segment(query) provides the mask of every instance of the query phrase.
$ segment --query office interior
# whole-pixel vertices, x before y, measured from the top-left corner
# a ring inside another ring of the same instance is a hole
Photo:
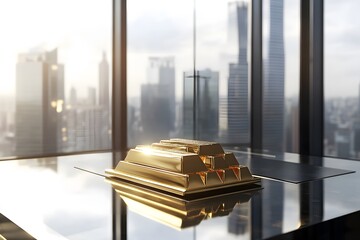
[[[0,28],[3,32],[0,46],[0,239],[220,239],[359,239],[360,189],[357,182],[360,177],[360,84],[357,59],[360,55],[358,1],[314,0],[188,0],[180,1],[158,0],[97,0],[91,1],[15,0],[0,3]],[[168,139],[191,139],[219,143],[225,151],[234,153],[240,165],[248,166],[253,175],[262,180],[256,189],[233,189],[225,193],[204,195],[201,199],[180,197],[151,189],[151,194],[141,186],[133,193],[106,178],[106,169],[113,169],[126,157],[129,150],[141,145],[147,145]]]

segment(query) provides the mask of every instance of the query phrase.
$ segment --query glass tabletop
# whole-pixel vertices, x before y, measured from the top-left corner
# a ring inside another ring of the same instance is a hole
[[[276,160],[313,165],[357,171],[354,173],[298,184],[263,178],[260,189],[243,193],[229,194],[201,201],[190,201],[184,202],[178,199],[167,200],[162,196],[154,196],[150,198],[129,194],[121,187],[114,187],[101,176],[107,168],[112,168],[121,158],[121,153],[104,153],[65,156],[61,157],[0,161],[0,212],[36,239],[185,239],[262,239],[283,234],[348,214],[360,210],[360,187],[356,183],[359,178],[360,163],[355,161],[331,158],[303,158],[296,154],[281,154],[271,156]],[[244,158],[250,165],[253,154],[237,153],[237,158]],[[85,169],[91,172],[82,171],[77,168]],[[163,202],[170,201],[170,205]]]

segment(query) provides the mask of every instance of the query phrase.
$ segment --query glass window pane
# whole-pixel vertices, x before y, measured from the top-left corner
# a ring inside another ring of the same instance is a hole
[[[128,33],[127,77],[128,111],[128,143],[130,147],[140,144],[148,144],[163,139],[183,136],[186,130],[183,126],[183,113],[189,110],[183,110],[183,93],[183,86],[186,72],[193,72],[193,0],[177,1],[157,0],[153,1],[141,0],[129,0],[128,5],[128,25],[127,29]]]
[[[250,10],[249,1],[197,0],[196,5],[196,66],[199,71],[199,91],[204,93],[207,98],[199,96],[198,110],[199,114],[199,136],[205,139],[233,145],[243,145],[248,146],[250,141],[249,136],[250,126],[249,119],[250,115],[249,102],[249,81],[250,43],[249,39],[250,35]]]
[[[141,143],[148,143],[171,137],[182,137],[236,144],[249,144],[249,97],[248,50],[249,46],[248,19],[248,5],[247,1],[236,2],[215,0],[209,1],[189,1],[173,4],[162,0],[157,4],[151,4],[144,9],[140,8],[144,3],[138,0],[129,1],[128,12],[128,104],[129,146]],[[196,16],[193,15],[194,3],[196,8]],[[158,41],[160,36],[168,41]],[[174,8],[183,9],[183,11],[174,10]],[[136,27],[141,23],[144,27]],[[174,91],[176,98],[171,96]]]
[[[360,103],[359,98],[360,90],[359,71],[358,60],[360,56],[359,43],[359,37],[360,17],[357,10],[360,5],[360,1],[342,1],[326,0],[324,5],[324,93],[325,97],[324,124],[324,155],[348,158],[360,158]]]
[[[15,0],[0,2],[0,29],[2,29],[2,38],[0,48],[0,97],[1,101],[0,114],[0,156],[22,156],[52,154],[77,151],[105,149],[109,149],[111,145],[110,98],[112,19],[112,1],[80,1],[37,0],[31,1]]]
[[[300,1],[288,0],[268,0],[263,2],[263,106],[263,146],[264,150],[275,151],[280,152],[284,151],[293,152],[298,152],[299,136],[298,106],[299,90],[299,69],[300,65],[299,61],[300,57],[299,53],[300,39]]]

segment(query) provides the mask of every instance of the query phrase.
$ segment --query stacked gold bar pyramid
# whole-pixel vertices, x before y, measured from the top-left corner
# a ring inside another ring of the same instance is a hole
[[[224,151],[220,144],[212,142],[201,141],[182,139],[171,139],[169,140],[162,140],[158,143],[154,143],[150,146],[138,146],[134,149],[131,149],[124,161],[120,161],[115,170],[106,170],[106,173],[109,178],[119,178],[150,187],[180,195],[184,195],[240,185],[248,184],[252,184],[260,181],[260,179],[252,176],[248,168],[239,164],[233,153],[228,153]]]

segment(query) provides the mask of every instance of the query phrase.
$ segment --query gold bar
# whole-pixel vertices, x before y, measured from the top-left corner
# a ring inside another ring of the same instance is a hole
[[[235,163],[231,161],[231,156],[228,156],[227,155],[228,161],[226,158],[224,161],[224,155],[221,150],[216,152],[220,152],[213,156],[211,155],[199,155],[202,160],[208,168],[213,169],[222,169],[230,167],[229,162],[232,165],[238,164],[236,159],[234,155],[233,158],[235,158]],[[185,145],[177,143],[171,143],[172,140],[162,140],[162,142],[158,143],[152,143],[151,148],[159,150],[168,151],[177,151],[193,153],[196,151],[193,149],[198,149],[199,147],[197,146],[194,148],[193,145]],[[206,142],[207,144],[209,143],[213,145],[215,145],[214,144],[210,142]],[[231,153],[226,154],[229,155],[233,153]]]
[[[245,181],[253,179],[252,175],[249,170],[246,166],[242,166],[238,167],[240,168],[240,180]]]
[[[120,161],[115,171],[113,170],[107,170],[106,173],[110,175],[115,175],[115,177],[120,177],[130,181],[139,182],[142,184],[152,187],[158,188],[162,190],[170,189],[177,192],[182,193],[188,190],[205,187],[199,174],[181,174],[173,172],[161,170],[154,168],[131,163],[132,162]]]
[[[192,140],[184,139],[172,138],[174,139],[166,140],[161,140],[160,143],[165,143],[176,144],[185,145],[189,147],[194,149],[194,153],[195,153],[201,156],[206,155],[213,155],[224,154],[224,152],[220,144],[213,142],[204,141]]]
[[[235,183],[239,181],[240,180],[238,176],[234,170],[235,169],[229,168],[227,169],[225,169],[225,174],[224,183],[228,184],[233,183]]]
[[[202,180],[205,186],[206,185],[208,187],[220,185],[222,185],[223,181],[222,180],[222,176],[216,171],[209,171],[205,172],[200,172],[199,175],[200,175]]]
[[[230,166],[224,159],[223,155],[219,156],[208,156],[200,157],[205,160],[205,164],[208,168],[213,169],[222,169],[229,168]]]
[[[184,152],[189,152],[194,153],[194,150],[190,147],[185,145],[179,144],[161,143],[152,143],[151,146],[153,148],[163,150],[167,150],[171,149]]]
[[[225,160],[229,166],[239,166],[239,164],[234,154],[232,153],[226,152],[224,158],[225,156]]]
[[[166,170],[184,174],[194,173],[203,171],[207,171],[207,168],[197,154],[184,152],[174,151],[165,151],[157,149],[154,149],[149,146],[145,147],[142,146],[135,149],[131,149],[125,159],[125,161],[134,163]]]

